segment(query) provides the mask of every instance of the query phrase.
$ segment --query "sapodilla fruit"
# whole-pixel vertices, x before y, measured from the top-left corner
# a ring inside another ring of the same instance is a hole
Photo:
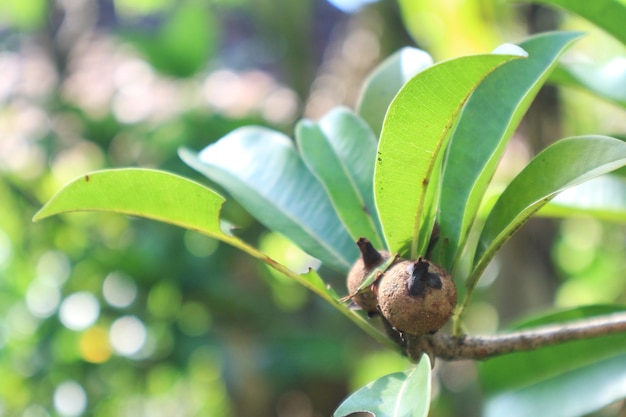
[[[380,265],[388,259],[391,255],[386,251],[377,251],[368,239],[364,238],[360,238],[356,243],[362,255],[354,264],[348,274],[346,282],[349,294],[354,294],[356,292],[372,270]],[[378,304],[376,295],[372,291],[368,290],[354,296],[353,300],[360,308],[369,313],[376,313]]]
[[[417,261],[404,261],[394,264],[381,278],[377,290],[377,295],[380,312],[394,328],[402,332],[415,335],[421,335],[436,332],[447,322],[453,313],[457,300],[457,293],[455,285],[449,273],[442,268],[420,257]]]

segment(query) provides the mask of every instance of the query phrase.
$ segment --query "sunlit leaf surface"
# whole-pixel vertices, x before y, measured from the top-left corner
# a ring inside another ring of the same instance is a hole
[[[358,114],[367,122],[376,135],[380,135],[385,115],[389,105],[402,86],[417,73],[433,65],[433,58],[427,53],[419,49],[410,47],[404,47],[383,61],[372,73],[365,82],[357,107]]]
[[[220,228],[219,213],[224,199],[212,190],[192,181],[176,175],[161,171],[145,169],[120,169],[94,172],[76,179],[58,191],[35,216],[34,221],[62,213],[82,211],[97,211],[119,213],[161,221],[201,233],[218,239],[235,247],[264,262],[279,272],[295,280],[326,300],[356,324],[382,343],[394,347],[390,342],[361,317],[338,301],[336,294],[328,289],[325,283],[313,269],[302,275],[292,271],[236,237],[223,232]]]
[[[569,187],[579,184],[626,165],[626,143],[617,139],[601,136],[582,136],[558,141],[544,150],[533,159],[511,183],[501,195],[487,218],[478,243],[472,274],[467,282],[467,288],[473,288],[484,269],[497,251],[511,236],[520,227],[536,212],[555,196],[559,192]]]
[[[60,213],[76,211],[106,211],[148,218],[169,223],[185,228],[198,231],[214,237],[220,237],[224,234],[220,229],[218,214],[225,199],[213,191],[195,182],[176,175],[161,171],[145,169],[120,169],[90,173],[76,179],[62,189],[48,201],[44,207],[35,215],[34,220],[39,220]]]
[[[449,270],[453,270],[456,261],[461,252],[488,185],[491,180],[506,144],[562,53],[580,34],[576,33],[559,32],[539,35],[524,41],[518,45],[528,52],[528,58],[517,61],[498,69],[481,83],[466,103],[450,142],[443,178],[439,214],[440,236],[439,243],[434,253],[434,259]]]
[[[374,181],[376,202],[388,247],[391,251],[415,258],[426,250],[434,220],[439,192],[440,168],[444,150],[451,131],[466,100],[482,80],[499,66],[518,57],[494,54],[463,57],[440,63],[421,72],[404,85],[390,106],[385,119],[379,144]]]

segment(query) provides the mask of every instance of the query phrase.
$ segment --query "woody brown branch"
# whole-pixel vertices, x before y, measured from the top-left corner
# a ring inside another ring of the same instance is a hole
[[[557,344],[603,336],[622,332],[626,332],[626,311],[602,316],[537,327],[525,330],[491,336],[468,336],[458,337],[440,334],[408,337],[406,350],[409,357],[418,361],[422,353],[426,353],[430,356],[450,361],[463,360],[482,360],[509,353],[528,351]]]

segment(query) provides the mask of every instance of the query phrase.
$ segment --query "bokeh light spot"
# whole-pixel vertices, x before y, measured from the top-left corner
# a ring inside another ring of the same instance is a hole
[[[219,242],[215,239],[202,235],[196,232],[187,231],[184,236],[184,242],[185,246],[190,253],[197,257],[203,258],[211,255],[215,252],[219,245]]]
[[[125,316],[116,320],[110,328],[109,339],[114,350],[119,354],[126,356],[131,356],[137,353],[143,346],[146,340],[147,332],[143,323],[137,318],[133,316]]]
[[[106,329],[100,326],[94,326],[83,333],[80,338],[79,343],[79,348],[82,358],[88,362],[95,363],[102,363],[107,361],[111,357],[112,351],[108,338],[108,333]]]
[[[54,393],[54,406],[58,413],[65,416],[77,416],[81,414],[85,411],[87,403],[87,396],[82,386],[74,381],[65,381],[57,386]]]
[[[181,331],[189,336],[199,336],[205,334],[209,329],[211,322],[211,317],[205,306],[198,302],[185,302],[181,308],[178,320],[178,325]]]
[[[149,293],[147,302],[149,311],[155,318],[174,318],[178,313],[182,298],[179,290],[175,285],[165,282],[160,282],[151,289]]]
[[[40,282],[40,280],[35,280],[30,285],[26,293],[26,303],[29,310],[34,316],[41,318],[46,318],[52,315],[56,311],[61,299],[61,294],[59,290],[56,286],[52,286],[45,283]]]
[[[266,120],[272,123],[288,123],[295,119],[298,108],[298,98],[295,92],[288,88],[282,87],[270,92],[263,102],[261,109],[261,113]]]
[[[217,381],[220,379],[222,372],[221,361],[218,353],[212,349],[205,345],[197,348],[190,356],[188,362],[188,371],[193,379],[200,380],[206,383]]]
[[[113,307],[122,308],[129,306],[135,300],[137,292],[137,287],[134,281],[126,275],[120,272],[111,272],[106,278],[103,284],[103,295],[107,303]]]
[[[70,262],[67,256],[63,252],[52,250],[44,253],[38,260],[36,268],[37,276],[44,281],[52,285],[62,285],[69,277],[71,269]]]
[[[498,329],[499,317],[497,310],[490,304],[485,302],[477,302],[470,305],[467,309],[465,316],[464,324],[467,328],[469,332],[479,334],[489,334],[494,332]]]
[[[9,337],[19,339],[24,339],[33,335],[38,328],[39,322],[32,314],[25,305],[20,302],[13,305],[8,311],[5,316],[5,322],[7,326],[7,332]]]
[[[103,166],[104,156],[103,151],[96,144],[85,141],[79,141],[72,147],[58,153],[51,163],[51,171],[55,180],[60,185],[68,182],[78,176],[82,175],[86,172],[95,170]]]
[[[569,246],[577,248],[581,250],[593,251],[603,242],[603,230],[600,222],[596,219],[589,217],[585,218],[566,219],[562,222],[561,229],[563,238]]]
[[[409,363],[407,359],[391,351],[377,351],[368,354],[364,352],[364,356],[358,358],[358,367],[355,368],[350,381],[350,385],[352,389],[356,390],[374,380],[388,374],[405,370]]]
[[[171,365],[159,365],[150,370],[147,376],[147,391],[152,395],[159,395],[166,394],[174,389],[176,384],[181,380],[181,374],[179,369]]]
[[[99,318],[100,308],[98,301],[94,295],[88,292],[77,292],[65,298],[61,305],[59,316],[61,321],[64,326],[72,330],[83,330],[89,327]]]
[[[24,411],[22,415],[22,417],[49,417],[50,415],[48,412],[42,405],[38,404],[30,404]]]

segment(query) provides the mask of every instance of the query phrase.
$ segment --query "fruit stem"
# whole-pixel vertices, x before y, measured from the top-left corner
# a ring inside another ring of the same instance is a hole
[[[378,252],[367,238],[362,237],[357,240],[356,243],[362,255],[363,262],[366,268],[370,268],[375,266],[380,263],[382,259],[382,255]]]

